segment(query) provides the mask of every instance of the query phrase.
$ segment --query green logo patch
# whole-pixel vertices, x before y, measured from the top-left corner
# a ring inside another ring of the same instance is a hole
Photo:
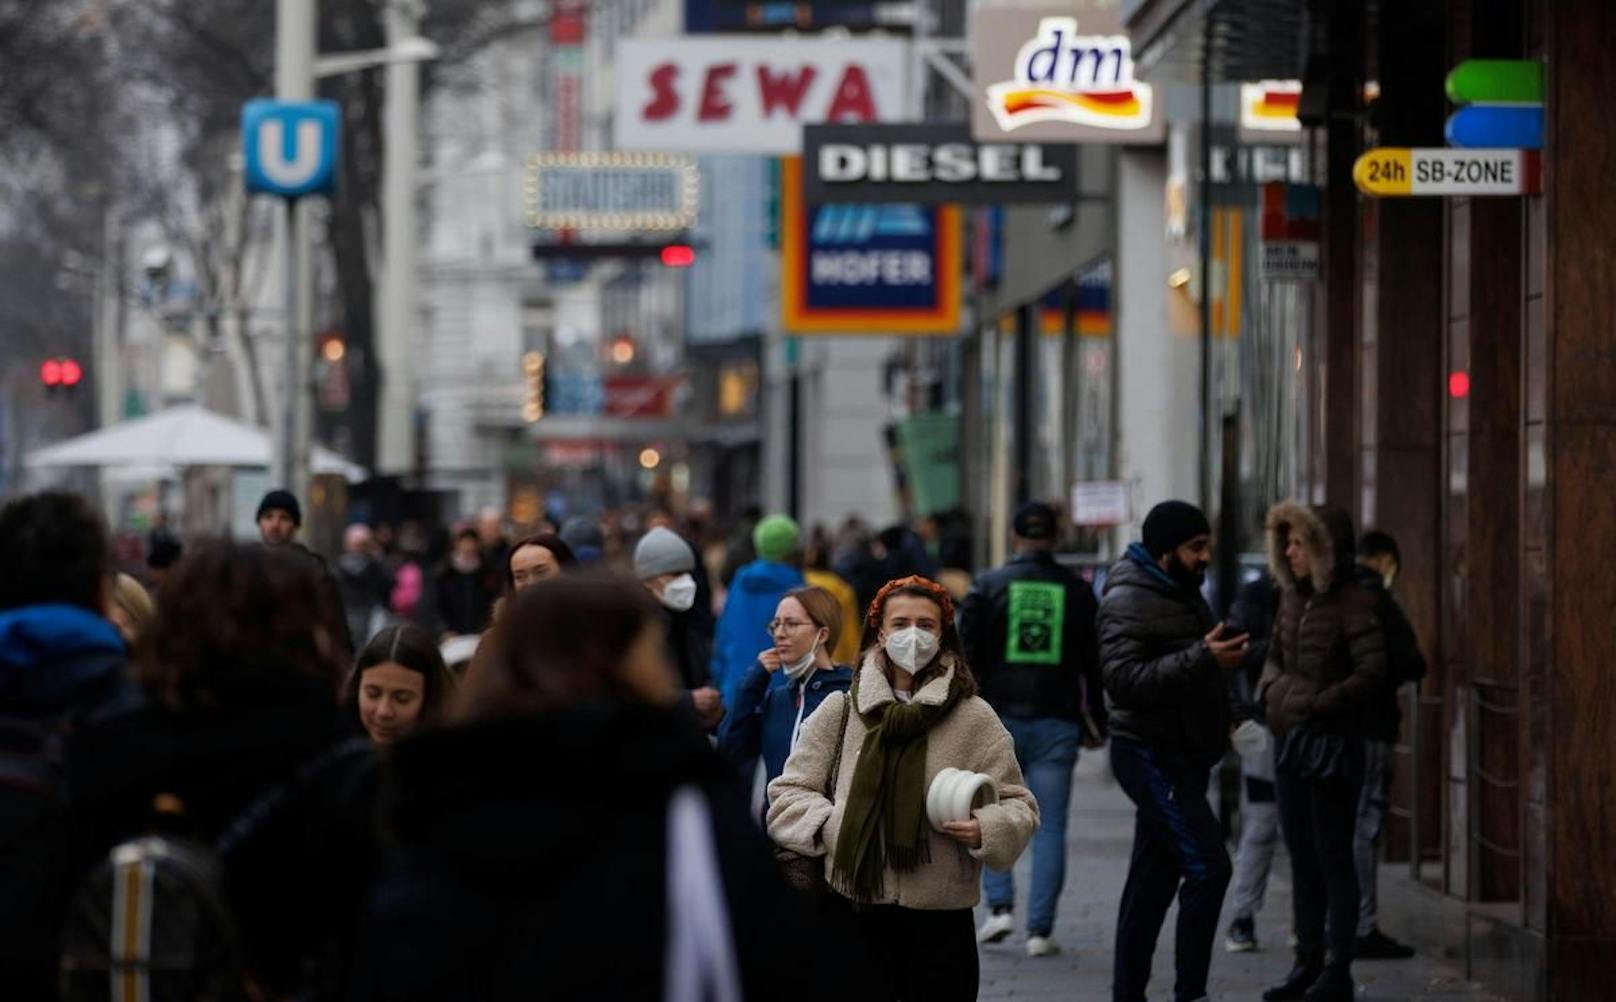
[[[1043,582],[1017,581],[1009,585],[1009,619],[1005,660],[1009,662],[1054,665],[1061,663],[1066,594],[1064,586]]]

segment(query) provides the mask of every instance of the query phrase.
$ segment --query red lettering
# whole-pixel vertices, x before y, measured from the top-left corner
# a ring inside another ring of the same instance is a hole
[[[729,118],[733,108],[724,95],[724,83],[738,72],[738,63],[722,63],[709,66],[705,80],[697,120],[705,122],[725,120]]]
[[[679,109],[680,101],[675,85],[680,70],[676,64],[666,63],[654,68],[648,79],[653,91],[653,98],[642,110],[642,118],[647,122],[664,121],[674,116]]]
[[[801,102],[818,73],[814,66],[804,66],[793,77],[788,71],[776,76],[766,65],[758,65],[757,74],[762,107],[765,117],[772,117],[776,108],[784,108],[792,118],[799,117]]]
[[[825,119],[832,122],[847,120],[862,122],[874,121],[877,117],[870,85],[863,68],[855,64],[845,70],[836,90],[835,96]]]

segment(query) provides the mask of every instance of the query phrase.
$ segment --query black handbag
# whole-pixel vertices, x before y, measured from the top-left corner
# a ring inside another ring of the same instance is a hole
[[[1293,778],[1309,782],[1350,784],[1360,781],[1364,767],[1364,747],[1361,739],[1300,727],[1287,731],[1281,739],[1275,761],[1276,770]]]
[[[807,856],[789,849],[775,847],[775,858],[783,877],[792,888],[810,897],[819,897],[828,890],[823,856]],[[832,762],[824,792],[826,799],[834,803],[835,792],[850,713],[851,694],[847,693],[843,702],[843,710]]]

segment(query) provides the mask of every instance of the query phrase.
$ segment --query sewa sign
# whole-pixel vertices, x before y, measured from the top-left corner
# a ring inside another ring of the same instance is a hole
[[[663,39],[631,39],[621,42],[616,55],[617,75],[614,143],[619,150],[791,155],[800,152],[804,124],[895,121],[904,115],[905,43],[890,39],[763,39],[755,36]]]
[[[966,125],[878,124],[809,126],[804,133],[804,190],[808,202],[893,202],[1003,204],[1051,204],[1071,202],[1076,192],[1077,156],[1076,146],[1010,142],[975,143]]]

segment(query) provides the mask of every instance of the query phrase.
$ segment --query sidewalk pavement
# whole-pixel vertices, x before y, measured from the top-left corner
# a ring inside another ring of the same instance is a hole
[[[1062,1000],[1103,1002],[1110,998],[1112,955],[1118,905],[1128,866],[1133,830],[1133,807],[1109,773],[1108,751],[1084,752],[1076,770],[1068,835],[1068,869],[1054,936],[1065,952],[1055,957],[1032,959],[1025,955],[1024,908],[1030,870],[1030,850],[1017,866],[1018,932],[1003,943],[981,947],[982,975],[981,1000]],[[1262,991],[1289,971],[1290,880],[1288,858],[1281,852],[1276,859],[1263,910],[1256,919],[1260,952],[1232,956],[1222,947],[1228,916],[1221,920],[1209,985],[1212,1000],[1260,1000]],[[1460,970],[1424,953],[1410,961],[1357,963],[1353,969],[1362,1002],[1401,1002],[1412,999],[1438,999],[1444,1002],[1508,1002],[1465,981]],[[1164,924],[1153,969],[1152,1000],[1172,1001],[1172,953],[1176,906]]]

